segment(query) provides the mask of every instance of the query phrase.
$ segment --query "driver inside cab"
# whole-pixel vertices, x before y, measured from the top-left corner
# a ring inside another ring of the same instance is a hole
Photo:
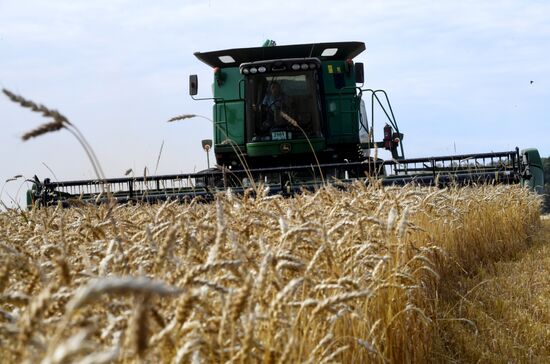
[[[285,102],[286,104],[287,99],[286,95],[282,92],[280,84],[276,81],[273,81],[270,86],[269,89],[270,92],[267,92],[262,102],[262,105],[274,111],[278,109],[280,110]]]
[[[280,115],[280,111],[285,109],[288,105],[288,98],[286,94],[282,91],[281,86],[277,81],[273,81],[269,87],[269,92],[267,92],[262,101],[261,105],[267,112],[267,119],[264,123],[264,128],[268,128],[277,127],[283,126],[285,123],[284,119],[282,119]]]

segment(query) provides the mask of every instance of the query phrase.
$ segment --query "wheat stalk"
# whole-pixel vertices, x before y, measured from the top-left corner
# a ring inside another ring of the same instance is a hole
[[[152,280],[144,277],[108,277],[91,280],[87,285],[82,287],[77,291],[72,299],[67,305],[67,311],[72,312],[81,307],[97,300],[104,294],[110,294],[123,295],[134,294],[147,295],[151,294],[161,296],[177,296],[181,291],[165,284],[164,282]]]
[[[24,134],[21,138],[25,141],[49,133],[65,128],[74,136],[84,149],[90,161],[95,172],[99,179],[104,180],[105,177],[98,159],[93,150],[84,136],[77,127],[73,124],[63,115],[56,110],[50,109],[43,105],[38,104],[19,95],[17,95],[6,89],[2,89],[3,93],[12,101],[25,108],[29,108],[31,111],[41,113],[43,117],[54,118],[53,122],[46,123],[33,130]],[[110,197],[110,191],[107,191]]]
[[[314,148],[307,134],[295,119],[294,119],[289,115],[282,111],[280,113],[282,117],[286,120],[292,125],[300,130],[306,139],[308,143],[316,162],[320,175],[323,185],[325,185],[325,183],[324,176],[322,171],[321,166]]]

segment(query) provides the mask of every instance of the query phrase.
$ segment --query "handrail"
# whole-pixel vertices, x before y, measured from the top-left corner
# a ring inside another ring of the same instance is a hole
[[[380,108],[381,108],[390,124],[395,130],[397,134],[401,136],[404,135],[400,132],[391,103],[389,97],[386,91],[381,89],[376,90],[370,89],[360,89],[361,93],[360,92],[361,97],[363,92],[371,92],[371,129],[374,130],[375,115],[374,108],[375,103],[374,100],[376,100]],[[387,106],[388,106],[389,114],[382,102],[378,96],[377,93],[381,93],[384,95]],[[401,152],[401,156],[398,157],[402,160],[405,156],[403,143],[401,138],[399,145]]]

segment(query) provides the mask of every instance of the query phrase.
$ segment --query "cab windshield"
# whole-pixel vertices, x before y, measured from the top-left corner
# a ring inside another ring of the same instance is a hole
[[[255,75],[247,77],[247,96],[246,100],[247,138],[249,142],[279,140],[301,139],[307,137],[317,137],[321,136],[320,116],[317,85],[314,71],[272,75]]]

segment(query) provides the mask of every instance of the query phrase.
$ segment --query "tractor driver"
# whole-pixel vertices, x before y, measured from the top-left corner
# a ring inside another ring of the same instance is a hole
[[[286,95],[282,92],[280,84],[276,81],[273,81],[270,86],[270,92],[266,93],[266,94],[261,104],[271,110],[280,109],[285,102],[286,103],[287,99]]]
[[[288,98],[286,94],[281,90],[281,85],[277,81],[273,81],[269,87],[270,92],[266,93],[261,104],[263,108],[267,109],[267,119],[264,123],[264,127],[281,127],[284,123],[280,115],[280,111],[287,106],[288,102]]]

